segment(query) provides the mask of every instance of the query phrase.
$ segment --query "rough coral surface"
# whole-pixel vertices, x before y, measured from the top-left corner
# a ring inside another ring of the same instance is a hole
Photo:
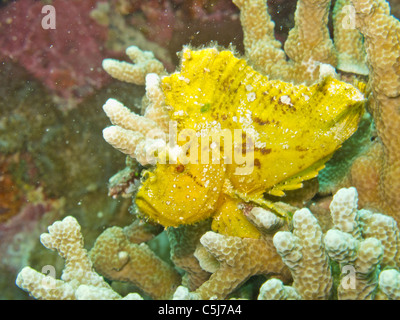
[[[267,281],[261,286],[259,294],[257,298],[259,300],[301,300],[301,297],[298,293],[293,287],[289,286],[285,286],[280,280],[276,279],[272,279]]]
[[[206,249],[219,263],[218,269],[211,275],[210,279],[201,285],[195,292],[201,299],[223,299],[231,292],[251,276],[253,275],[262,274],[271,276],[275,276],[279,275],[283,280],[287,281],[289,275],[288,270],[283,263],[276,251],[271,240],[255,239],[226,236],[210,231],[202,236],[200,242]]]
[[[337,68],[342,71],[352,73],[364,75],[368,75],[369,71],[366,62],[366,54],[361,33],[355,28],[356,21],[355,20],[355,10],[350,0],[340,0],[335,2],[335,6],[333,10],[334,30],[334,40],[335,48],[337,51]]]
[[[297,72],[302,71],[309,71],[308,77],[312,78],[316,78],[313,68],[314,63],[317,70],[316,63],[326,63],[336,67],[336,56],[334,46],[329,34],[327,24],[329,12],[330,0],[298,0],[295,16],[295,27],[289,33],[288,39],[285,44],[285,51],[297,67],[302,66]]]
[[[373,299],[377,290],[379,271],[379,266],[382,262],[382,258],[384,254],[382,243],[382,237],[386,237],[386,232],[398,230],[396,225],[387,225],[388,229],[382,234],[382,228],[379,233],[379,224],[372,220],[367,221],[366,217],[371,215],[370,212],[357,209],[357,191],[353,188],[339,190],[331,204],[331,211],[334,218],[334,228],[328,231],[325,237],[325,243],[328,252],[332,259],[339,262],[343,274],[349,271],[349,268],[355,272],[355,280],[356,284],[348,284],[342,280],[338,290],[338,299]],[[377,230],[376,237],[368,237],[372,234],[364,231],[369,228]]]
[[[297,210],[293,217],[293,233],[281,231],[275,234],[273,239],[275,247],[285,263],[291,271],[293,279],[293,287],[302,298],[307,300],[324,299],[329,298],[333,282],[328,257],[325,251],[322,239],[323,233],[316,219],[308,209]]]
[[[378,298],[385,299],[396,300],[400,300],[400,274],[397,270],[391,269],[389,270],[385,270],[381,272],[379,279],[379,287],[381,291],[382,295]]]
[[[126,53],[128,57],[132,60],[134,64],[126,62],[122,62],[117,60],[111,59],[105,59],[102,64],[103,68],[113,77],[119,80],[127,82],[141,85],[145,84],[145,78],[148,73],[152,73],[161,74],[164,72],[164,68],[161,62],[156,59],[155,58],[153,53],[149,51],[143,51],[135,46],[131,46],[126,49]]]

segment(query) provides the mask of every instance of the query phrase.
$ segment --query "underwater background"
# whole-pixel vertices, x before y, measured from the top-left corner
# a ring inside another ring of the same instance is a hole
[[[39,271],[45,266],[54,266],[56,278],[60,278],[64,265],[64,259],[41,245],[39,238],[49,225],[68,216],[74,216],[80,225],[85,249],[90,250],[101,233],[112,226],[125,227],[135,219],[130,209],[132,201],[131,197],[109,196],[119,193],[109,187],[109,179],[126,166],[126,156],[112,148],[103,138],[103,129],[109,125],[109,120],[101,107],[111,96],[138,113],[146,92],[144,86],[119,81],[109,76],[102,68],[102,61],[107,58],[127,61],[125,51],[130,45],[153,53],[155,58],[162,62],[167,72],[173,72],[179,64],[178,52],[188,43],[194,48],[214,43],[227,48],[233,46],[240,55],[245,53],[243,32],[239,8],[230,0],[17,0],[13,1],[1,0],[0,5],[0,300],[33,299],[15,284],[18,273],[27,265]],[[284,44],[290,31],[294,26],[297,0],[267,0],[268,12],[275,25],[275,39]],[[156,230],[146,243],[170,268],[174,268],[169,239],[161,226],[151,226]],[[122,297],[132,292],[138,292],[146,299],[160,296],[150,294],[135,284],[123,281],[107,280]],[[264,276],[254,276],[233,296],[252,299],[257,297],[259,288],[265,280]],[[334,192],[328,188],[312,199],[320,202],[315,212],[326,210]],[[400,18],[400,0],[390,0],[391,15]],[[337,157],[336,161],[353,161],[355,156],[350,145],[348,160]],[[331,36],[333,32],[332,13],[330,13],[328,26]],[[377,134],[373,131],[367,139],[375,139]],[[370,130],[370,121],[362,130]],[[360,134],[358,138],[362,142],[366,135]],[[177,277],[185,274],[180,268]],[[55,20],[50,19],[54,8]],[[397,44],[393,50],[400,50]],[[336,5],[332,0],[331,9]]]

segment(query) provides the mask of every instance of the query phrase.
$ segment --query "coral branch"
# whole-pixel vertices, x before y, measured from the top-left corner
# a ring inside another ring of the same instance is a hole
[[[330,268],[328,256],[326,255],[322,239],[322,231],[316,219],[308,209],[302,209],[295,212],[293,219],[293,225],[294,229],[293,233],[281,231],[276,233],[273,240],[278,252],[281,256],[284,262],[292,272],[293,280],[293,286],[303,299],[327,299],[330,295],[333,281]]]
[[[260,300],[301,300],[301,297],[297,291],[293,287],[289,286],[285,286],[281,280],[275,279],[270,279],[261,286],[259,294],[257,299]]]
[[[285,44],[285,52],[291,59],[296,64],[302,63],[308,61],[326,63],[336,66],[336,58],[333,44],[330,38],[327,24],[329,12],[330,0],[298,0],[295,16],[295,26],[289,33],[288,39]]]
[[[141,116],[133,113],[121,103],[114,99],[108,99],[103,108],[109,118],[116,125],[107,128],[103,130],[103,136],[105,140],[115,148],[137,160],[141,165],[146,165],[155,161],[155,151],[166,149],[166,136],[163,130],[159,129],[159,124],[145,116]],[[157,112],[155,105],[151,114],[156,117],[155,113]],[[158,120],[165,122],[165,115]]]
[[[107,229],[99,236],[90,252],[90,256],[97,271],[109,279],[132,283],[140,288],[154,299],[166,299],[171,297],[173,293],[180,283],[181,278],[175,269],[157,257],[151,249],[144,243],[138,244],[130,242],[123,229],[118,227],[112,227]]]
[[[57,251],[61,257],[65,259],[65,268],[60,280],[42,274],[28,267],[23,268],[17,278],[16,283],[19,287],[25,290],[37,299],[43,299],[47,300],[60,299],[121,299],[121,296],[111,289],[101,276],[94,272],[91,262],[86,251],[83,246],[83,239],[80,231],[80,227],[75,218],[69,216],[60,221],[56,221],[53,225],[48,228],[49,232],[41,235],[41,242],[46,248]],[[141,299],[140,295],[134,294],[130,294],[124,299]]]
[[[400,75],[398,58],[400,47],[400,21],[390,15],[390,8],[388,3],[383,0],[374,1],[370,0],[352,0],[356,13],[357,27],[364,36],[370,72],[370,82],[372,90],[371,106],[378,134],[383,146],[383,158],[380,164],[379,196],[380,200],[379,207],[396,218],[399,224],[400,200],[398,196],[400,190],[400,141],[398,137],[398,129],[400,125]]]
[[[392,300],[400,300],[400,274],[397,270],[391,269],[387,270],[382,271],[379,277],[379,287],[382,293],[385,297],[384,298]]]
[[[247,0],[235,0],[233,1],[240,9],[240,18],[244,33],[244,45],[248,58],[255,68],[261,71],[265,74],[273,78],[277,78],[286,65],[286,59],[284,51],[281,48],[281,43],[274,38],[274,23],[268,13],[267,8],[266,1],[262,0],[251,1]]]
[[[165,71],[162,63],[155,58],[152,52],[148,51],[141,51],[137,46],[132,46],[126,49],[126,53],[134,63],[134,64],[122,61],[123,62],[113,59],[104,59],[102,65],[104,70],[108,73],[114,78],[123,81],[140,85],[145,85],[145,76],[149,73],[163,74]]]
[[[202,236],[201,243],[220,263],[219,268],[211,275],[210,279],[200,286],[195,292],[203,299],[220,299],[224,298],[231,292],[251,276],[260,274],[280,276],[285,281],[289,281],[289,274],[288,270],[282,262],[273,245],[271,240],[266,240],[226,236],[209,231]]]

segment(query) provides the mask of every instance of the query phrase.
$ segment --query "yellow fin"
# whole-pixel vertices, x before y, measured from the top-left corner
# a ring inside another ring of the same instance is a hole
[[[284,191],[295,190],[303,187],[303,181],[309,180],[317,176],[319,171],[325,167],[325,163],[330,159],[331,155],[330,155],[320,160],[316,163],[297,174],[286,180],[276,185],[271,189],[267,191],[270,195],[277,196],[283,196],[285,195]]]

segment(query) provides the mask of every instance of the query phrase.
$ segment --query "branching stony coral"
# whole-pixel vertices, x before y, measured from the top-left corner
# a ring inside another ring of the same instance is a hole
[[[141,51],[137,46],[132,46],[126,49],[126,54],[134,63],[121,62],[113,59],[105,59],[103,62],[103,68],[112,76],[122,81],[133,83],[139,85],[145,85],[145,79],[147,74],[151,73],[162,74],[166,72],[161,62],[157,60],[152,52],[148,51]]]
[[[400,21],[390,15],[390,6],[385,0],[373,1],[352,0],[356,13],[356,26],[364,36],[364,43],[367,53],[370,72],[369,76],[372,93],[370,98],[372,115],[373,115],[379,139],[380,152],[375,151],[375,155],[364,159],[363,167],[369,167],[375,169],[375,174],[379,176],[378,184],[370,180],[358,180],[364,184],[372,183],[377,186],[375,192],[376,198],[371,199],[371,201],[365,200],[366,205],[384,210],[384,212],[392,215],[399,224],[400,201],[398,195],[400,191],[400,142],[398,130],[400,123],[400,74],[398,60],[400,49]],[[354,179],[357,179],[357,173],[354,171]]]
[[[116,148],[129,155],[143,165],[150,164],[146,156],[150,151],[160,146],[165,144],[165,140],[158,137],[167,131],[169,117],[166,111],[164,101],[164,96],[160,87],[160,80],[159,76],[165,73],[163,66],[154,56],[151,52],[142,51],[135,46],[127,48],[126,52],[135,64],[109,59],[104,60],[103,67],[110,75],[120,80],[140,85],[146,85],[146,96],[144,100],[144,115],[140,116],[132,112],[115,99],[109,99],[103,107],[103,109],[114,125],[105,129],[103,132],[104,139]]]
[[[322,243],[322,231],[317,221],[308,209],[302,209],[295,212],[293,219],[293,233],[286,231],[281,231],[275,234],[273,241],[277,251],[291,271],[293,279],[293,288],[301,295],[303,299],[328,299],[332,285],[332,278],[330,272],[329,260]]]
[[[148,103],[144,116],[138,115],[132,112],[115,99],[109,99],[103,107],[104,110],[114,125],[103,130],[103,135],[105,140],[119,150],[129,155],[143,165],[150,164],[148,154],[166,144],[165,139],[161,138],[167,127],[169,118],[166,112],[164,104],[163,94],[159,86],[159,77],[154,73],[146,75],[146,90],[148,99]]]
[[[45,275],[29,267],[23,268],[16,279],[16,285],[25,290],[36,299],[51,300],[61,299],[66,300],[86,300],[115,299],[122,299],[120,295],[112,289],[106,281],[98,274],[93,270],[92,263],[88,256],[87,252],[83,246],[83,239],[80,231],[80,227],[75,218],[69,216],[60,221],[56,221],[53,225],[48,228],[49,232],[41,235],[41,242],[46,248],[57,251],[61,257],[65,258],[65,268],[60,280]],[[143,299],[137,293],[132,293],[123,298],[124,299]]]
[[[207,281],[202,284],[194,293],[202,299],[222,299],[252,276],[261,274],[267,276],[278,275],[286,282],[289,278],[289,273],[273,246],[271,239],[254,239],[226,236],[210,231],[203,235],[200,241],[202,246],[219,262],[218,267]],[[204,266],[204,261],[200,260],[200,264]]]
[[[277,232],[274,237],[274,243],[285,264],[290,268],[293,278],[293,284],[290,288],[275,280],[268,280],[261,288],[259,298],[267,297],[277,299],[325,299],[330,298],[350,300],[357,299],[398,299],[399,281],[399,255],[400,251],[399,230],[394,219],[379,213],[373,213],[364,209],[359,210],[357,206],[358,196],[355,188],[339,189],[331,202],[330,209],[334,227],[326,232],[323,236],[319,230],[318,222],[308,209],[301,209],[294,214],[294,232]],[[311,253],[317,258],[309,259]],[[336,292],[338,296],[331,296]],[[340,268],[335,268],[336,263]]]
[[[174,268],[161,260],[154,253],[143,241],[147,241],[159,231],[155,226],[143,225],[136,220],[133,224],[124,228],[115,227],[109,228],[99,236],[89,255],[83,246],[83,238],[80,232],[80,227],[75,218],[68,216],[61,221],[57,221],[49,227],[49,233],[41,234],[41,241],[44,246],[58,252],[65,260],[66,265],[60,280],[45,275],[29,267],[22,269],[17,278],[16,285],[30,293],[34,298],[47,300],[60,299],[96,300],[103,299],[143,299],[138,293],[132,293],[123,298],[116,292],[109,285],[96,271],[111,280],[128,282],[139,287],[145,293],[155,299],[166,299],[172,297],[176,287],[180,284],[180,276]]]
[[[368,75],[369,72],[367,64],[367,59],[363,41],[363,36],[355,27],[355,10],[350,0],[339,0],[335,2],[335,6],[333,10],[334,32],[334,43],[337,54],[337,67],[340,71],[362,75]]]
[[[337,292],[337,299],[400,299],[400,274],[398,270],[400,263],[400,241],[398,227],[393,218],[380,214],[357,208],[357,191],[353,188],[339,190],[330,206],[334,227],[323,236],[317,221],[308,209],[301,209],[296,212],[293,219],[293,232],[281,231],[275,233],[272,246],[271,235],[283,225],[273,213],[263,210],[253,210],[253,219],[263,231],[264,239],[250,239],[220,235],[213,232],[207,232],[200,238],[201,245],[196,250],[196,256],[202,268],[212,273],[211,277],[192,293],[184,287],[179,287],[174,295],[174,299],[201,299],[224,298],[251,275],[262,274],[275,277],[279,275],[280,280],[274,278],[267,281],[260,289],[259,299],[323,299],[332,298],[332,293]],[[122,298],[92,269],[92,263],[83,247],[79,224],[74,218],[68,217],[49,226],[49,233],[41,236],[42,243],[48,248],[57,250],[66,260],[66,266],[61,280],[49,279],[42,274],[28,267],[24,268],[18,276],[16,284],[38,299],[118,299]],[[104,237],[114,231],[114,236],[106,241],[100,237],[97,241],[108,247],[114,247],[116,254],[110,255],[103,252],[97,244],[92,250],[91,255],[95,261],[97,255],[111,262],[100,264],[103,269],[116,259],[120,262],[108,269],[117,275],[108,275],[108,271],[103,271],[108,277],[126,281],[140,270],[124,269],[131,258],[138,268],[141,262],[146,269],[150,265],[157,269],[158,262],[145,263],[148,249],[132,248],[112,245],[119,241],[114,230],[123,231],[114,227],[106,230]],[[172,280],[178,285],[172,270],[168,271],[160,281],[172,290],[175,286],[169,284]],[[123,236],[124,240],[129,234],[134,240],[138,232],[130,232],[128,228]],[[337,263],[342,273],[335,273],[331,263]],[[140,299],[138,294],[130,294],[123,299]],[[289,282],[289,269],[293,278],[292,286],[283,285]],[[152,289],[162,293],[162,286],[156,285]],[[139,282],[145,291],[146,277]],[[131,255],[134,251],[143,257]],[[333,290],[335,281],[337,289]],[[349,270],[354,272],[349,275]]]
[[[146,243],[142,243],[138,244],[131,241],[132,231],[128,228],[112,227],[107,229],[99,236],[90,252],[90,258],[96,271],[103,275],[108,279],[118,281],[128,282],[138,287],[144,292],[154,299],[165,299],[170,298],[177,287],[180,284],[181,278],[177,271],[171,266],[162,260],[150,249]]]
[[[235,237],[223,235],[210,231],[205,233],[201,238],[194,254],[203,269],[211,273],[211,277],[198,288],[192,292],[182,286],[178,288],[174,295],[174,299],[178,300],[185,299],[224,299],[248,279],[252,276],[259,275],[278,277],[287,283],[290,279],[289,269],[285,267],[274,247],[271,237],[277,230],[286,228],[284,220],[278,217],[273,213],[255,206],[248,213],[251,220],[262,232],[264,236],[260,239],[255,239]]]

